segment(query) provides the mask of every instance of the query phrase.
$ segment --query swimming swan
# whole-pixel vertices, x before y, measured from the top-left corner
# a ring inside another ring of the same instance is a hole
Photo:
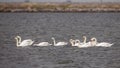
[[[16,36],[15,38],[16,42],[16,45],[17,47],[22,46],[20,47],[29,46],[33,44],[35,42],[30,39],[28,39],[21,41],[21,37],[20,36]]]
[[[75,40],[71,39],[69,41],[71,45],[71,46],[75,46]]]
[[[75,40],[71,39],[69,40],[72,46],[80,46],[84,44],[86,44],[86,36],[83,36],[83,43],[79,41],[81,40],[77,39]]]
[[[87,38],[86,36],[85,36],[83,36],[83,42],[80,42],[81,45],[88,43],[86,42]],[[78,40],[77,39],[77,41],[78,41]]]
[[[53,45],[47,42],[42,42],[38,44],[33,44],[33,46],[46,46]]]
[[[92,45],[97,46],[106,47],[110,47],[114,44],[112,42],[112,44],[105,42],[98,43],[96,38],[95,37],[91,39],[92,43]]]
[[[80,48],[91,47],[91,43],[90,42],[86,43],[80,43],[80,40],[75,40],[75,46],[78,46]]]
[[[63,46],[69,44],[66,42],[58,42],[57,44],[54,37],[50,38],[53,40],[53,45],[56,46]]]

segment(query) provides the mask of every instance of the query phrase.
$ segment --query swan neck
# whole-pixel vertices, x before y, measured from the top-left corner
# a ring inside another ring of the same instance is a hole
[[[94,41],[92,41],[92,45],[95,46],[97,44],[97,40],[98,39],[94,38],[93,37]]]
[[[74,45],[74,40],[70,39],[70,42],[73,47]]]
[[[53,39],[53,44],[56,45],[56,43],[55,38],[51,38]]]
[[[21,38],[22,37],[18,36],[18,40],[19,38],[18,43],[21,43]]]
[[[79,45],[80,44],[80,40],[78,40]]]
[[[18,39],[16,36],[16,46],[19,46]]]
[[[95,42],[97,45],[97,39],[95,37]]]
[[[84,40],[83,43],[85,44],[86,43],[86,39],[88,38],[84,37],[83,36]]]

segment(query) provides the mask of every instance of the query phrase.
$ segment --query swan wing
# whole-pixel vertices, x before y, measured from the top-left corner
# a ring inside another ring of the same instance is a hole
[[[19,46],[28,46],[32,45],[34,41],[30,40],[23,40],[20,44]]]

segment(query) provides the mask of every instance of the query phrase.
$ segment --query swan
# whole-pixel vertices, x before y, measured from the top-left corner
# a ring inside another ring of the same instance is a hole
[[[79,48],[90,47],[91,47],[91,42],[85,43],[80,43],[80,40],[76,39],[78,40],[75,40],[75,46],[78,46]]]
[[[92,43],[92,45],[97,46],[106,47],[110,47],[114,44],[112,43],[113,44],[105,42],[98,43],[96,38],[95,37],[91,39]]]
[[[83,36],[83,42],[79,42],[81,41],[77,39],[77,40],[81,45],[86,44],[87,37],[85,36]]]
[[[47,42],[42,42],[38,44],[32,44],[35,46],[46,46],[53,45]]]
[[[84,38],[83,42],[82,47],[92,47],[92,43],[91,45],[92,42],[91,41],[87,42],[87,37],[85,36],[83,36],[83,40]]]
[[[63,46],[68,44],[68,42],[58,42],[57,44],[54,37],[50,38],[53,40],[53,45],[56,46]]]
[[[71,39],[69,41],[71,45],[71,46],[75,46],[75,40]]]
[[[15,38],[16,42],[16,45],[17,47],[22,46],[20,47],[29,46],[33,44],[35,42],[30,39],[28,39],[21,41],[21,37],[20,36],[16,36]]]
[[[72,39],[69,40],[72,46],[79,46],[85,44],[86,44],[86,36],[83,36],[83,42],[81,43],[79,39],[74,40]]]

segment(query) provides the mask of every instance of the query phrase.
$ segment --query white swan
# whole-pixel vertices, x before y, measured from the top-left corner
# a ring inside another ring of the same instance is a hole
[[[75,46],[78,46],[79,48],[92,47],[90,42],[86,43],[80,43],[80,40],[75,40]]]
[[[38,44],[33,44],[33,46],[48,46],[53,45],[47,42],[42,42]]]
[[[88,43],[86,42],[87,38],[86,36],[83,36],[83,42],[80,42],[81,41],[77,39],[77,42],[78,40],[80,44],[82,45]]]
[[[83,42],[82,47],[92,47],[91,43],[93,43],[91,41],[87,42],[87,37],[85,36],[83,36],[83,40],[84,38]]]
[[[21,41],[21,37],[20,36],[16,36],[15,38],[16,42],[16,45],[17,47],[22,46],[20,47],[29,46],[33,44],[35,42],[30,39],[28,39]]]
[[[112,43],[113,44],[105,42],[98,43],[96,38],[95,37],[91,39],[92,43],[92,45],[97,46],[106,47],[110,47],[114,44]]]
[[[63,46],[68,44],[68,42],[58,42],[57,44],[54,37],[50,38],[53,40],[53,45],[56,46]]]
[[[79,46],[85,44],[86,44],[86,36],[83,36],[83,42],[79,42],[81,41],[78,39],[75,40],[71,39],[69,40],[72,46]]]
[[[71,45],[71,46],[75,46],[75,40],[71,39],[69,41]]]

